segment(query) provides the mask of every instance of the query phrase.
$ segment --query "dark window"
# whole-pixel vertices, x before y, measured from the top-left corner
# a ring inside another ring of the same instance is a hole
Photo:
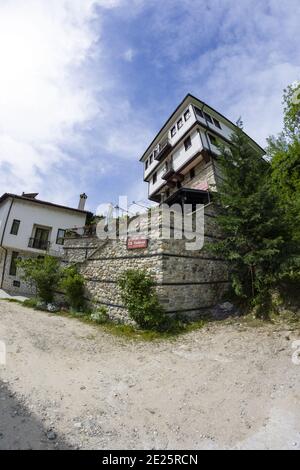
[[[179,189],[183,186],[182,185],[180,181],[177,181],[177,185],[176,183],[177,187],[177,189]]]
[[[213,123],[211,116],[205,112],[204,111],[204,115],[207,121],[211,123]]]
[[[215,126],[219,128],[220,129],[221,129],[221,125],[219,121],[217,119],[213,118],[213,119]]]
[[[190,114],[190,110],[188,109],[184,114],[184,118],[186,122],[190,117],[192,115]]]
[[[61,229],[59,229],[57,233],[57,235],[56,244],[60,245],[64,245],[65,230]]]
[[[17,235],[19,230],[20,225],[20,221],[15,219],[13,222],[11,229],[11,232],[10,233],[14,235]]]
[[[176,127],[174,126],[171,130],[171,137],[175,136],[176,132]]]
[[[216,146],[217,145],[217,141],[216,137],[210,134],[209,133],[209,138],[212,145]]]
[[[202,110],[197,107],[195,107],[195,112],[198,117],[204,118],[204,116]]]
[[[41,228],[37,227],[35,230],[35,236],[29,240],[29,247],[32,248],[42,250],[47,250],[49,247],[49,240],[50,230],[48,229]]]
[[[193,179],[195,176],[195,170],[193,167],[190,171],[190,179]]]
[[[153,153],[154,159],[156,157],[158,153],[158,149],[155,149]]]
[[[156,171],[153,175],[153,181],[152,179],[153,183],[154,184],[155,184],[157,180],[157,174]]]
[[[192,145],[191,138],[189,135],[189,138],[188,136],[186,140],[185,138],[184,145],[186,152]]]
[[[13,286],[19,288],[20,288],[21,284],[20,281],[15,281],[17,280],[13,281]]]
[[[17,265],[16,262],[18,258],[19,254],[18,252],[12,252],[11,261],[10,266],[9,275],[14,276],[16,276],[17,269]]]
[[[145,168],[147,171],[148,167],[148,159],[145,164]]]
[[[153,158],[153,154],[151,154],[150,159],[150,166],[152,164]]]
[[[183,125],[183,120],[184,119],[180,118],[177,123],[177,125],[178,131]]]

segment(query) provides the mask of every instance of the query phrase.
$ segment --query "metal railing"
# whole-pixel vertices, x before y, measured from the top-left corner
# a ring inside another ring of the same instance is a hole
[[[93,224],[91,225],[87,225],[83,227],[79,227],[71,228],[67,229],[65,235],[66,238],[81,237],[96,237],[97,224]]]
[[[30,238],[29,241],[28,247],[31,248],[37,249],[39,250],[48,251],[50,246],[50,242],[48,241],[41,240],[36,238]]]
[[[172,147],[171,143],[169,139],[166,139],[166,140],[160,143],[158,147],[158,152],[156,156],[155,155],[155,160],[157,160],[159,161]]]
[[[173,162],[169,162],[165,164],[164,169],[162,176],[162,179],[167,180],[171,177],[174,176],[175,172],[173,165]]]

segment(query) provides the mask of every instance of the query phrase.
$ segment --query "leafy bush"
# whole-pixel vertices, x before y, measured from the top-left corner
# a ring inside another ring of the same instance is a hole
[[[62,272],[62,278],[60,282],[60,286],[66,295],[71,307],[75,310],[79,310],[83,309],[84,305],[84,286],[85,282],[83,276],[79,274],[76,267],[72,266],[65,268]]]
[[[103,306],[102,305],[99,309],[91,314],[91,319],[95,322],[99,324],[103,324],[108,322],[109,320],[109,316],[107,310],[107,308]]]
[[[43,301],[49,303],[53,302],[55,291],[58,288],[61,277],[61,270],[59,261],[55,258],[48,255],[42,258],[21,259],[17,261],[17,265],[22,271],[21,278],[35,286],[39,298]]]
[[[130,318],[136,322],[141,327],[147,329],[158,330],[162,329],[166,322],[166,317],[163,308],[159,302],[158,297],[155,291],[155,285],[153,279],[145,271],[139,270],[128,270],[119,279],[118,284],[121,290],[121,297],[128,311]]]

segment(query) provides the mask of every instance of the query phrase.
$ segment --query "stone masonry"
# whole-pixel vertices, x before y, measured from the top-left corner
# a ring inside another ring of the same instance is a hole
[[[128,269],[143,269],[153,276],[159,297],[167,313],[187,315],[193,317],[205,312],[219,301],[228,289],[228,268],[225,262],[215,257],[205,248],[205,244],[221,237],[216,224],[213,206],[209,205],[205,209],[205,243],[203,249],[196,251],[190,251],[186,249],[186,239],[159,239],[158,235],[162,228],[159,210],[156,211],[156,218],[150,233],[146,233],[149,229],[148,214],[144,215],[138,225],[138,237],[148,238],[148,248],[128,250],[127,245],[127,237],[115,240],[101,240],[96,237],[70,237],[65,240],[65,263],[76,263],[86,282],[86,295],[88,299],[97,304],[106,306],[112,318],[122,321],[126,321],[127,313],[122,303],[117,283],[119,276]]]

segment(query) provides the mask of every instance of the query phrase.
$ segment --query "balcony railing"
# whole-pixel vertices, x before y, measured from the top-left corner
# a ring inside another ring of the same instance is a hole
[[[29,241],[28,247],[31,248],[37,249],[39,250],[48,251],[50,246],[50,242],[48,241],[41,240],[36,238],[30,238]]]
[[[175,171],[172,164],[169,164],[169,165],[165,167],[164,172],[162,176],[162,180],[163,178],[166,182],[167,181],[172,177],[175,175]]]
[[[155,160],[159,161],[173,148],[169,139],[166,139],[166,140],[160,143],[158,147],[158,152],[156,156],[155,155]]]
[[[80,227],[70,228],[66,230],[66,237],[68,238],[72,238],[83,237],[92,238],[97,236],[97,224],[93,224],[91,225],[87,225],[83,227]]]

